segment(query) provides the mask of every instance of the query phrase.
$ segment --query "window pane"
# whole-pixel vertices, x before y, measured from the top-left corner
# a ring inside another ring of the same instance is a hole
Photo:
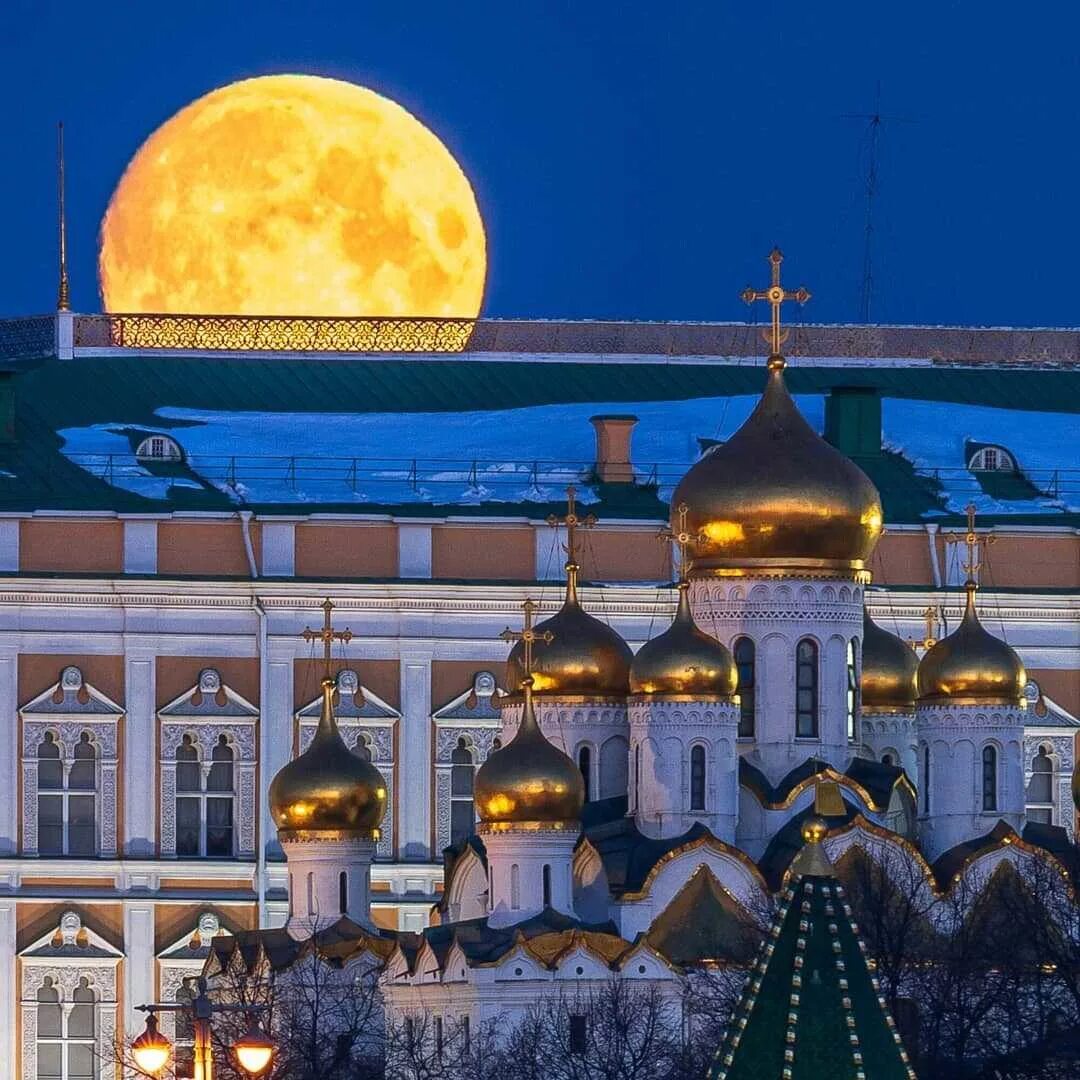
[[[232,855],[232,799],[215,798],[207,800],[207,829],[206,852],[208,856],[221,857]]]
[[[92,1044],[80,1043],[68,1044],[68,1080],[93,1080],[94,1074],[94,1048]]]
[[[60,1037],[62,1030],[62,1007],[58,1004],[38,1004],[37,1011],[38,1037]]]
[[[705,810],[705,752],[702,746],[694,746],[691,751],[691,810]]]
[[[201,791],[201,768],[197,762],[179,762],[176,767],[176,787],[178,791]]]
[[[197,856],[199,852],[200,817],[199,800],[186,798],[177,798],[177,854],[183,856]]]
[[[215,762],[211,766],[207,780],[207,791],[228,792],[233,791],[233,765],[229,763]]]
[[[371,749],[363,735],[358,735],[356,739],[353,752],[363,761],[371,762],[372,758]]]
[[[1049,803],[1053,801],[1053,790],[1052,763],[1049,757],[1040,751],[1032,763],[1032,775],[1028,787],[1027,798],[1029,802],[1042,803]]]
[[[94,796],[80,796],[69,796],[68,815],[68,844],[69,854],[93,856],[96,852],[96,835],[95,802]]]
[[[1052,824],[1052,810],[1049,808],[1038,808],[1028,807],[1026,810],[1026,816],[1028,821],[1032,821],[1049,825]]]
[[[472,799],[468,800],[455,800],[451,802],[451,843],[455,844],[469,836],[474,832],[475,825],[474,816],[474,805]]]
[[[61,796],[38,796],[38,851],[42,854],[54,855],[63,854],[63,801]]]
[[[62,1080],[62,1058],[63,1046],[58,1043],[43,1043],[38,1041],[38,1059],[37,1076],[38,1080]]]
[[[63,786],[63,771],[61,762],[57,759],[49,759],[43,760],[39,759],[38,770],[38,790],[60,790]]]
[[[451,796],[459,796],[470,797],[473,793],[474,770],[471,763],[463,765],[452,765],[451,770]]]
[[[71,1038],[81,1037],[93,1038],[94,1034],[94,1003],[77,1003],[73,1005],[69,1015],[68,1034]]]

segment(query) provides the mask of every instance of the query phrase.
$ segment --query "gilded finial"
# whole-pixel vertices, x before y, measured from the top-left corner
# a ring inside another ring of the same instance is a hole
[[[679,523],[678,532],[668,526],[661,527],[657,535],[660,540],[674,543],[679,551],[679,583],[686,583],[692,564],[692,559],[689,553],[690,548],[703,541],[703,534],[689,532],[688,525],[689,505],[685,502],[681,502],[676,509]]]
[[[537,605],[530,599],[526,599],[523,604],[524,618],[524,623],[522,631],[515,631],[508,627],[503,630],[498,636],[503,640],[509,642],[522,641],[524,654],[524,671],[525,677],[522,683],[522,687],[528,690],[530,695],[533,684],[532,675],[533,649],[533,643],[538,640],[549,643],[555,638],[551,631],[539,633],[534,629],[533,618]]]
[[[571,484],[566,488],[567,500],[567,514],[563,517],[553,514],[546,519],[549,525],[557,529],[561,524],[566,530],[566,543],[562,545],[567,557],[565,568],[568,579],[568,594],[575,597],[580,566],[577,559],[577,528],[589,529],[596,525],[598,519],[592,513],[582,516],[577,513],[576,500],[576,487]]]
[[[923,611],[924,627],[924,638],[920,640],[908,638],[909,644],[914,648],[931,649],[937,642],[936,634],[939,617],[939,612],[937,607],[930,605]]]
[[[63,121],[57,124],[57,183],[58,205],[58,288],[56,306],[57,311],[66,312],[70,310],[70,295],[67,264],[66,237],[65,176]]]
[[[783,302],[793,300],[802,305],[811,298],[811,294],[804,286],[793,291],[785,290],[780,281],[780,271],[783,255],[779,248],[774,248],[768,257],[771,267],[771,284],[767,290],[756,290],[748,286],[740,296],[747,305],[759,300],[766,300],[771,306],[771,328],[763,337],[770,344],[769,369],[783,368],[785,363],[780,350],[788,336],[788,331],[781,331],[781,309]]]
[[[985,547],[994,542],[994,536],[987,536],[981,542],[976,531],[976,506],[970,502],[965,508],[967,523],[967,529],[963,539],[967,552],[967,556],[961,567],[965,574],[965,587],[969,607],[974,605],[974,597],[978,587],[978,575],[982,565],[980,557],[980,543]],[[955,543],[959,539],[958,535],[949,533],[945,538]]]
[[[345,644],[352,640],[353,634],[348,627],[342,631],[336,631],[332,625],[331,612],[335,607],[328,597],[321,606],[324,612],[324,623],[322,628],[318,630],[313,630],[308,626],[300,636],[309,643],[321,641],[323,645],[324,655],[324,688],[327,681],[333,682],[331,670],[332,660],[331,652],[334,641],[339,641]]]

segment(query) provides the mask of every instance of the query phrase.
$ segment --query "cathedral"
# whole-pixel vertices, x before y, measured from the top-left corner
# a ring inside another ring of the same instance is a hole
[[[738,928],[780,897],[779,940],[799,952],[799,911],[843,910],[831,873],[855,849],[913,866],[935,903],[960,881],[984,882],[1001,863],[1038,862],[1070,876],[1074,814],[1070,796],[1079,708],[1077,500],[1068,433],[1080,408],[1075,332],[793,326],[783,347],[777,256],[765,369],[755,326],[341,321],[342,327],[241,317],[57,315],[0,322],[1,721],[9,753],[0,763],[0,1078],[38,1077],[140,1031],[139,1002],[186,1000],[198,975],[219,976],[234,950],[281,950],[325,932],[385,965],[384,996],[392,1017],[421,1009],[476,1026],[524,1009],[542,993],[625,977],[677,998],[685,970],[706,959],[748,963]],[[907,1067],[862,973],[850,1015],[901,1077]],[[730,1076],[754,1075],[740,1057],[768,1044],[749,1002],[744,1050],[730,1046]],[[857,931],[842,923],[834,947],[857,952]],[[827,921],[805,949],[834,952]],[[762,985],[781,985],[763,958]]]

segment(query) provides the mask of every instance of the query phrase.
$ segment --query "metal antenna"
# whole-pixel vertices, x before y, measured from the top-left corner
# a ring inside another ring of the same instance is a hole
[[[842,114],[844,119],[855,119],[867,121],[867,133],[869,137],[869,154],[866,187],[866,211],[864,237],[863,266],[860,300],[860,318],[863,323],[870,323],[873,288],[873,252],[875,200],[878,188],[878,165],[879,145],[882,125],[888,123],[916,123],[914,118],[881,114],[881,82],[877,81],[874,111],[870,113]]]

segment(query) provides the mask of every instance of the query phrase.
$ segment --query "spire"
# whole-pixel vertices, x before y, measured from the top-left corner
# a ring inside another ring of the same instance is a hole
[[[587,529],[595,526],[598,519],[591,513],[583,517],[578,515],[576,509],[576,489],[573,484],[566,488],[567,500],[567,514],[561,518],[554,514],[548,516],[547,523],[556,529],[563,524],[566,529],[566,543],[562,546],[567,556],[565,567],[567,575],[566,601],[574,603],[578,603],[577,588],[580,566],[577,560],[577,531],[578,527]]]
[[[786,364],[780,350],[788,335],[787,331],[781,331],[781,309],[783,302],[793,300],[802,305],[810,299],[811,295],[807,289],[801,286],[795,291],[785,290],[780,281],[780,271],[783,255],[779,248],[774,248],[768,257],[771,267],[771,284],[767,290],[756,290],[748,286],[740,296],[748,305],[760,299],[767,301],[771,308],[771,327],[769,332],[763,335],[770,346],[770,355],[767,363],[770,370],[782,370]]]
[[[57,311],[66,312],[70,310],[70,296],[67,263],[66,235],[65,186],[65,171],[63,121],[57,124],[57,182],[58,204],[58,286],[56,306]]]

